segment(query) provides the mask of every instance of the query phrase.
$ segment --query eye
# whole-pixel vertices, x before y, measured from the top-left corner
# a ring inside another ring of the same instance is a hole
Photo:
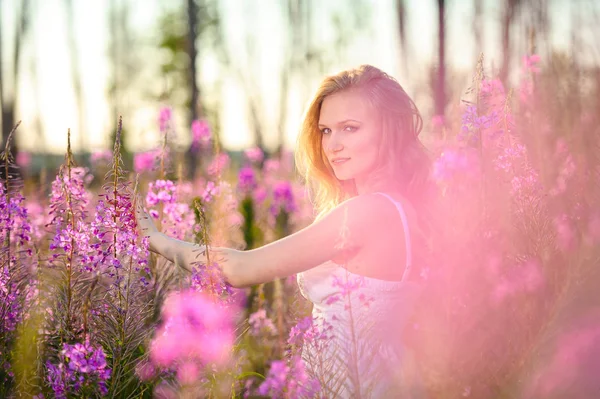
[[[352,132],[357,130],[357,128],[353,126],[347,125],[344,128],[344,130]]]
[[[332,131],[328,128],[324,128],[320,130],[322,134],[328,134]]]

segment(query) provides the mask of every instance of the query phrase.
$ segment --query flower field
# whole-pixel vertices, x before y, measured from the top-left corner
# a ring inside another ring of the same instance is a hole
[[[113,150],[92,155],[89,168],[76,164],[68,143],[64,162],[48,188],[22,176],[14,159],[4,151],[1,162],[0,217],[0,397],[70,398],[89,397],[147,398],[332,397],[322,386],[323,375],[313,375],[301,360],[301,346],[326,344],[327,334],[313,327],[309,303],[299,294],[295,275],[248,289],[234,289],[221,278],[217,261],[196,265],[191,273],[149,252],[147,240],[139,235],[133,210],[140,201],[164,233],[197,244],[247,249],[257,248],[309,225],[315,216],[303,183],[296,177],[291,153],[268,158],[259,148],[247,149],[241,159],[233,159],[213,143],[210,128],[203,120],[192,124],[192,147],[201,160],[193,180],[183,177],[183,152],[170,145],[172,112],[167,108],[159,115],[160,146],[147,153],[136,154],[130,171],[122,160],[120,121]],[[597,292],[600,262],[600,83],[559,82],[552,68],[535,56],[524,57],[519,86],[507,91],[499,80],[485,76],[481,67],[472,87],[444,118],[433,118],[423,134],[432,157],[431,178],[434,185],[431,201],[420,208],[431,249],[431,263],[421,268],[427,284],[405,338],[413,352],[427,393],[434,398],[538,398],[583,397],[600,389],[592,370],[600,365],[600,302]]]

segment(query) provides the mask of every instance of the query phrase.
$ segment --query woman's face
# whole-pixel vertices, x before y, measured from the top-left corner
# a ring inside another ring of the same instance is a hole
[[[322,103],[318,125],[322,135],[322,147],[337,179],[342,180],[359,179],[364,180],[375,168],[377,163],[379,143],[381,134],[378,113],[358,91],[344,91],[327,96]]]

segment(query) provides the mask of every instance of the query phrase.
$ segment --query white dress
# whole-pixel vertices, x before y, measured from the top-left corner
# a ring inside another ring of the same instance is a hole
[[[401,281],[389,281],[366,277],[351,273],[342,266],[330,261],[297,275],[298,284],[302,295],[313,303],[313,323],[319,333],[327,335],[326,339],[305,340],[302,357],[307,370],[319,380],[324,398],[422,398],[419,380],[411,367],[406,367],[410,363],[410,357],[401,339],[402,332],[411,316],[415,301],[420,292],[420,285],[407,279],[412,260],[411,243],[406,215],[401,205],[387,194],[379,193],[392,201],[398,210],[404,227],[407,252],[406,267]]]

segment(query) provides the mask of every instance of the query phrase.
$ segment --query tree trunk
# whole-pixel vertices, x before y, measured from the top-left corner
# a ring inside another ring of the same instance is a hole
[[[514,15],[515,7],[517,0],[506,0],[502,21],[502,62],[499,77],[505,87],[507,87],[510,69],[511,51],[511,43],[510,38],[511,26]]]
[[[198,118],[199,100],[199,91],[196,79],[197,73],[196,69],[197,49],[196,45],[198,20],[198,12],[195,0],[187,0],[188,33],[187,50],[189,58],[189,64],[190,102],[189,106],[190,116],[190,123],[187,125],[191,127],[191,123]],[[196,152],[192,150],[192,145],[186,153],[188,178],[195,179],[195,172],[197,167],[198,157]]]
[[[445,77],[446,73],[445,56],[445,0],[438,0],[438,63],[435,92],[435,115],[442,117],[445,115],[446,98],[446,90]]]
[[[407,40],[406,34],[407,30],[406,11],[406,5],[404,0],[396,0],[396,9],[398,28],[399,39],[400,43],[401,57],[401,63],[405,73],[408,73],[408,57],[409,59]]]
[[[0,104],[2,120],[2,149],[4,149],[8,137],[16,122],[16,108],[18,97],[19,67],[20,63],[21,47],[25,36],[28,30],[29,4],[28,0],[22,0],[20,12],[17,16],[16,21],[16,30],[14,36],[14,46],[12,72],[9,80],[13,82],[12,93],[9,95],[4,85],[7,80],[2,72],[2,68],[0,68]],[[3,40],[2,33],[2,29],[0,29],[0,66],[5,65],[2,49],[2,44]],[[18,147],[15,138],[11,143],[11,151],[15,157],[18,151]],[[0,20],[2,17],[1,9],[4,3],[0,0]]]
[[[81,78],[76,40],[76,36],[74,22],[73,0],[66,0],[67,23],[68,35],[69,52],[71,67],[72,68],[71,73],[72,83],[74,91],[78,114],[78,129],[77,133],[79,140],[79,150],[81,154],[87,151],[87,142],[86,137],[87,133],[85,127],[86,123],[85,108]]]
[[[476,64],[483,51],[483,28],[482,30],[483,23],[482,16],[483,18],[482,5],[482,0],[474,0],[473,32],[474,36],[475,44],[474,65]]]

